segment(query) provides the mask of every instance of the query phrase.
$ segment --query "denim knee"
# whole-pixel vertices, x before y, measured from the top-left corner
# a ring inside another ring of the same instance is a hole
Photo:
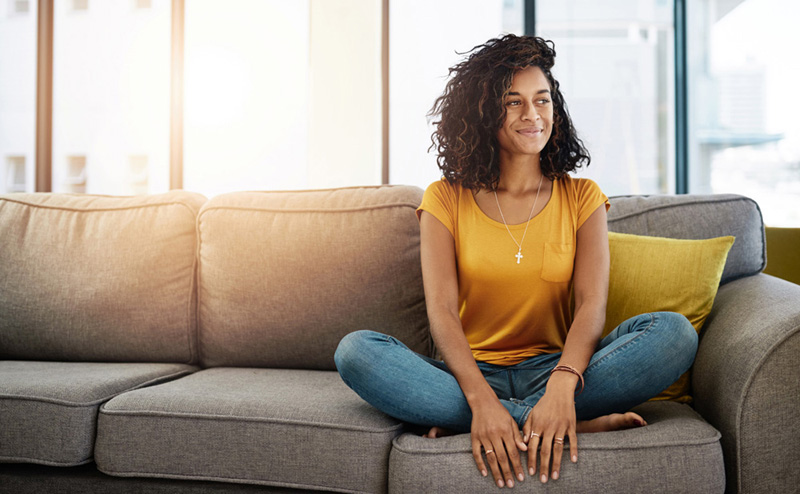
[[[686,350],[692,350],[696,351],[698,343],[698,336],[697,332],[688,319],[684,315],[674,312],[663,312],[662,316],[670,319],[670,324],[674,327],[681,344],[684,345]]]
[[[656,314],[658,318],[662,319],[665,326],[671,329],[672,333],[671,338],[671,345],[673,348],[673,352],[676,357],[684,357],[676,359],[682,364],[684,372],[690,368],[694,361],[698,346],[698,336],[697,332],[688,319],[681,314],[673,312],[661,312]]]
[[[368,330],[359,330],[348,334],[341,339],[334,354],[334,362],[337,369],[343,378],[352,369],[352,365],[360,358],[364,358],[368,350],[380,335],[380,333]]]

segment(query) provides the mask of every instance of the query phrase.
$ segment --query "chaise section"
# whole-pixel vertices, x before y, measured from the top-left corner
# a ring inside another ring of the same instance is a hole
[[[626,493],[722,493],[725,489],[725,471],[720,443],[720,434],[687,405],[664,401],[647,403],[633,409],[649,422],[647,427],[621,431],[578,435],[579,461],[574,465],[570,460],[568,447],[563,454],[561,477],[544,485],[527,475],[525,481],[516,485],[513,491],[581,494],[603,492]],[[492,476],[482,477],[475,466],[468,433],[432,441],[413,434],[403,434],[394,440],[389,469],[390,493],[429,492],[451,492],[455,493],[492,492],[496,490]],[[527,465],[527,453],[522,453],[522,465]]]
[[[94,445],[97,413],[100,404],[123,392],[182,376],[196,369],[184,364],[124,364],[0,361],[0,445],[0,462],[26,462],[57,466],[72,466],[90,462]]]
[[[95,458],[99,469],[110,475],[129,477],[157,477],[259,484],[317,490],[379,493],[387,490],[387,467],[392,439],[401,432],[401,424],[369,406],[343,384],[337,373],[328,371],[244,368],[215,368],[204,370],[175,381],[121,395],[105,404],[100,411]]]

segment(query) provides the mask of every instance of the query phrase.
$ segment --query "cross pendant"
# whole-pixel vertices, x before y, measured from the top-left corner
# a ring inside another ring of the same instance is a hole
[[[515,256],[517,259],[517,264],[520,264],[521,258],[525,257],[521,254],[521,248]]]

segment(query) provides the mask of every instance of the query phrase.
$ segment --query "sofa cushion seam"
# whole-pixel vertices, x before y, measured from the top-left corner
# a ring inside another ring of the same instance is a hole
[[[198,364],[202,367],[208,367],[205,362],[203,351],[201,308],[202,302],[201,298],[202,288],[202,271],[203,225],[203,216],[205,209],[198,213],[196,220],[196,255],[197,269],[196,273],[197,277],[196,306],[195,310],[196,316],[196,336]]]
[[[639,450],[669,447],[684,448],[682,447],[712,446],[719,443],[721,438],[721,433],[717,432],[713,438],[702,439],[688,442],[676,443],[670,443],[664,442],[635,446],[581,446],[579,450],[583,451],[634,450]],[[433,451],[412,450],[399,445],[395,439],[392,445],[393,449],[405,454],[414,455],[420,454],[425,455],[450,454],[470,454],[473,452],[469,449],[453,449]]]
[[[348,430],[371,433],[381,434],[395,431],[403,427],[402,422],[386,428],[371,428],[331,423],[309,422],[297,420],[263,417],[249,417],[226,415],[202,414],[183,413],[177,412],[149,411],[110,410],[103,406],[100,413],[111,416],[112,415],[127,417],[159,417],[175,419],[185,419],[230,422],[242,422],[269,423],[285,425],[298,425],[302,426]]]
[[[200,216],[209,212],[218,210],[275,213],[290,213],[294,214],[311,213],[327,213],[331,214],[340,213],[364,212],[384,209],[401,208],[411,208],[416,209],[418,205],[407,202],[397,202],[399,203],[379,204],[364,206],[340,208],[291,208],[269,207],[262,208],[258,207],[231,206],[223,205],[206,207],[200,212]]]
[[[132,391],[148,386],[161,380],[177,377],[195,372],[191,370],[185,370],[166,375],[157,377],[123,390],[92,401],[80,402],[65,400],[54,398],[41,397],[26,395],[0,394],[0,399],[8,399],[41,402],[76,408],[90,407],[94,407],[103,403],[107,402],[117,396]]]
[[[304,189],[282,190],[253,190],[237,192],[237,194],[241,193],[264,194],[292,194],[300,192],[334,192],[342,190],[359,190],[363,189],[374,190],[396,188],[400,189],[410,187],[412,187],[407,185],[393,184],[382,184],[380,185],[358,185],[339,187],[333,187],[321,189]]]
[[[14,199],[10,199],[3,196],[0,200],[33,208],[80,213],[99,213],[121,211],[125,211],[148,208],[167,206],[181,206],[186,208],[193,212],[193,216],[197,214],[189,204],[181,201],[172,201],[143,204],[121,207],[98,207],[84,209],[31,203]],[[96,196],[92,195],[86,197],[96,197],[112,199],[118,199],[122,197],[118,196]]]
[[[78,462],[59,462],[47,460],[40,458],[21,456],[0,456],[0,462],[7,463],[30,463],[49,466],[60,467],[72,467],[89,464],[94,460],[92,456]]]

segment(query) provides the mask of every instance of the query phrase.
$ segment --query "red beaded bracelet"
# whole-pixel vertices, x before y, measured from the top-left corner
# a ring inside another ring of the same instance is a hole
[[[550,374],[551,374],[557,371],[564,371],[569,372],[579,377],[580,383],[580,388],[578,394],[582,393],[584,386],[584,380],[582,374],[573,367],[568,365],[560,364],[555,367],[555,368],[551,370]]]

